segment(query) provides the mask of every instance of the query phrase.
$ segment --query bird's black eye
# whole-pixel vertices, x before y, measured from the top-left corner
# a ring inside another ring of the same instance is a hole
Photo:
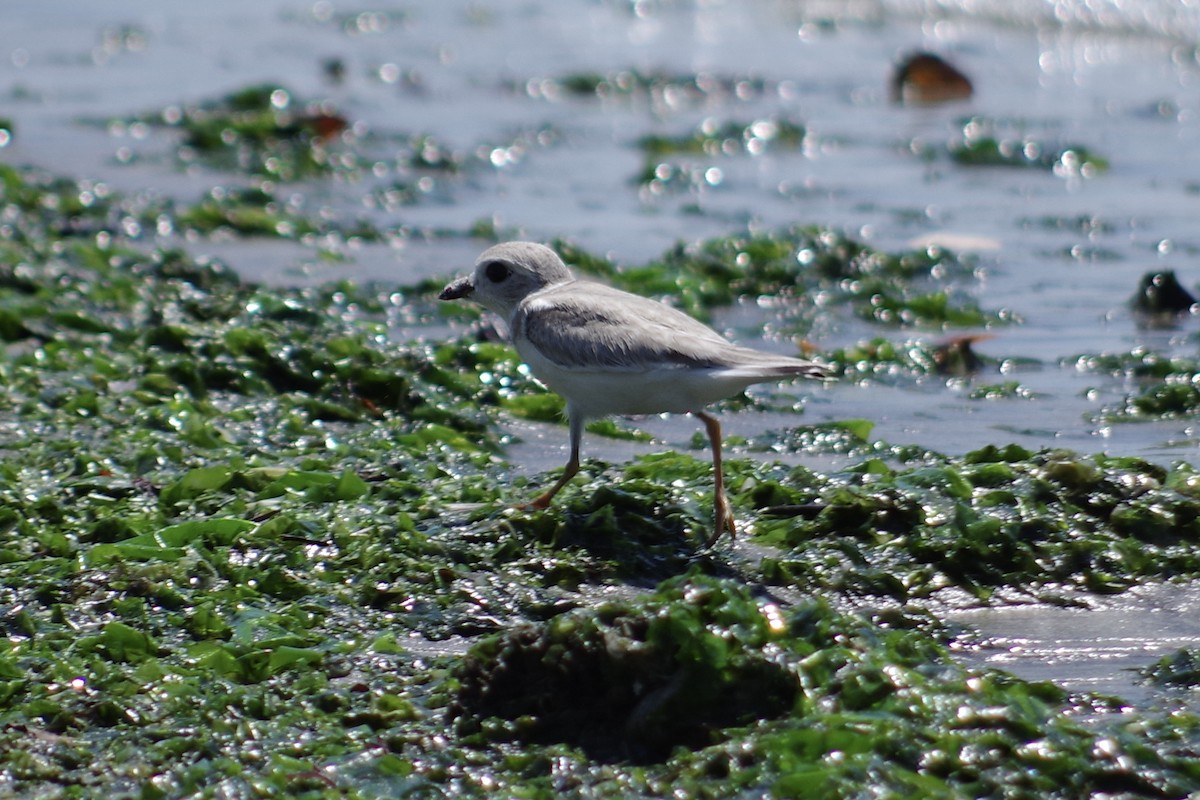
[[[492,261],[485,266],[485,276],[493,283],[499,283],[505,280],[510,274],[510,270],[508,266],[498,261]]]

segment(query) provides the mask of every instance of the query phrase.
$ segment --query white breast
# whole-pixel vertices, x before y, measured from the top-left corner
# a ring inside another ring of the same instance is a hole
[[[561,395],[584,416],[592,418],[610,415],[636,415],[698,411],[715,401],[736,395],[750,385],[764,380],[764,376],[748,375],[733,369],[667,366],[638,369],[570,368],[559,365],[546,358],[526,341],[518,341],[515,346],[536,377],[552,390]]]

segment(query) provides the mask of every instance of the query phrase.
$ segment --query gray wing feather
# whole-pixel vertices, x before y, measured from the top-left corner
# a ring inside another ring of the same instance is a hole
[[[598,284],[576,282],[537,293],[520,306],[513,320],[513,337],[523,336],[547,358],[567,368],[593,368],[636,371],[655,367],[672,366],[696,368],[745,368],[758,372],[781,374],[804,374],[819,368],[809,362],[736,346],[703,324],[665,304]]]

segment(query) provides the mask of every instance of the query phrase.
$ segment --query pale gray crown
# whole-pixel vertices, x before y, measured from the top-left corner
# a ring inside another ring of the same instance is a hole
[[[507,242],[489,248],[477,260],[472,280],[474,300],[508,320],[520,302],[531,294],[547,287],[570,282],[575,279],[555,251],[543,245],[529,242]]]

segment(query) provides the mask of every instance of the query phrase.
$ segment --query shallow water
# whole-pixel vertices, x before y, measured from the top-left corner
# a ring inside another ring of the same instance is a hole
[[[1030,680],[1052,680],[1070,691],[1115,695],[1132,705],[1169,707],[1173,704],[1195,702],[1188,691],[1156,691],[1138,680],[1137,671],[1183,647],[1193,647],[1200,638],[1200,592],[1196,587],[1162,586],[1138,588],[1118,598],[1092,598],[1088,608],[1009,607],[955,612],[954,619],[984,632],[990,638],[981,649],[967,657],[983,664],[1004,669]]]
[[[1033,362],[1011,374],[982,374],[975,383],[1020,380],[1033,399],[970,400],[970,384],[931,381],[917,386],[847,385],[799,389],[809,398],[803,423],[854,418],[875,419],[878,438],[955,453],[1002,443],[1137,455],[1160,461],[1197,458],[1195,420],[1111,425],[1096,416],[1130,389],[1123,382],[1058,365],[1082,352],[1125,351],[1140,344],[1180,354],[1196,352],[1196,320],[1165,331],[1140,331],[1126,306],[1142,273],[1172,267],[1190,288],[1198,283],[1200,176],[1191,153],[1200,141],[1198,14],[1176,3],[1146,3],[1133,10],[1093,3],[939,3],[940,19],[922,17],[923,3],[621,2],[432,3],[368,7],[321,1],[259,4],[218,0],[198,6],[164,7],[134,0],[79,5],[15,0],[0,31],[0,96],[17,134],[0,158],[106,182],[116,190],[194,200],[211,186],[243,179],[174,165],[169,134],[106,127],[104,121],[216,97],[251,84],[275,80],[302,97],[327,98],[353,118],[386,159],[389,137],[426,132],[464,156],[466,167],[415,204],[384,212],[365,205],[373,179],[296,186],[308,206],[406,232],[392,244],[346,247],[342,261],[321,260],[313,247],[288,242],[184,241],[196,254],[216,254],[249,279],[275,284],[308,284],[344,278],[401,283],[467,271],[481,243],[422,235],[433,230],[465,231],[480,219],[531,238],[565,237],[625,264],[640,264],[679,242],[799,222],[838,226],[884,250],[938,241],[978,253],[980,278],[966,285],[982,307],[1017,312],[1024,324],[996,329],[976,350],[989,357]],[[975,612],[964,617],[999,645],[989,662],[1070,685],[1138,695],[1127,668],[1165,649],[1199,643],[1191,589],[1163,587],[1152,602],[1133,594],[1084,613],[1037,608]],[[711,177],[678,192],[648,193],[635,184],[643,160],[632,143],[646,133],[682,134],[709,117],[746,121],[774,116],[804,124],[809,132],[802,150],[694,160]],[[980,113],[1048,142],[1083,145],[1112,162],[1109,171],[1091,178],[1032,170],[966,168],[913,155],[914,141],[938,148],[961,134],[961,119]],[[763,79],[765,88],[742,99],[721,92],[703,101],[570,98],[553,81],[571,74],[629,70]],[[916,47],[946,53],[975,79],[973,100],[938,108],[898,108],[886,98],[889,64]],[[587,455],[616,460],[692,440],[693,421],[651,419],[637,424],[659,440],[650,446],[588,438]],[[510,457],[529,472],[564,462],[565,429],[520,424]],[[887,331],[845,321],[820,327],[811,337],[829,350],[873,335],[942,337],[942,332]],[[727,431],[741,436],[789,424],[788,419],[745,413],[726,415]],[[345,63],[345,79],[332,83],[321,66],[332,58]],[[745,339],[741,309],[718,320]],[[411,177],[387,170],[383,184]]]

